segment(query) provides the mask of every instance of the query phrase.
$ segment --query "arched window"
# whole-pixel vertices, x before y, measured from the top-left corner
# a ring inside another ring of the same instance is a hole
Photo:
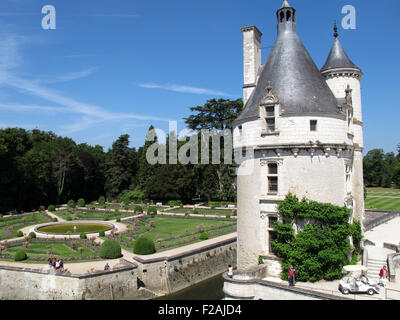
[[[280,14],[280,22],[282,23],[284,21],[285,17],[283,10]]]
[[[292,19],[291,15],[291,11],[290,10],[286,12],[286,21],[291,21]]]

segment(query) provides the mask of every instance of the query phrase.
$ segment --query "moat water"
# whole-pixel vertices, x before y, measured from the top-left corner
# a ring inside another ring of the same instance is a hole
[[[172,294],[162,297],[153,300],[221,300],[224,298],[223,287],[223,278],[221,274],[196,284]]]

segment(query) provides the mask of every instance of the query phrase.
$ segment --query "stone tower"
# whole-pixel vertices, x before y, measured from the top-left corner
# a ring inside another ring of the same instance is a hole
[[[322,68],[321,73],[337,99],[342,101],[348,105],[347,115],[348,123],[348,136],[353,139],[353,148],[352,183],[352,192],[347,199],[353,202],[353,218],[362,221],[364,214],[364,194],[362,150],[363,152],[363,132],[362,111],[361,90],[360,81],[363,75],[362,71],[350,60],[343,48],[338,38],[339,34],[335,22],[334,31],[334,42],[326,62]]]
[[[269,267],[269,271],[276,270],[277,276],[280,271],[280,263],[272,253],[271,242],[274,238],[273,223],[280,219],[276,206],[290,193],[316,201],[355,208],[356,217],[361,219],[363,203],[360,198],[362,186],[362,134],[360,84],[361,71],[347,57],[337,37],[325,67],[320,71],[304,46],[297,33],[297,19],[296,10],[285,0],[277,12],[277,38],[265,64],[261,67],[260,56],[254,52],[261,46],[258,40],[262,35],[255,26],[243,28],[244,60],[244,109],[234,123],[233,128],[234,149],[238,165],[237,175],[238,239],[238,269],[244,270],[257,266],[260,256]]]

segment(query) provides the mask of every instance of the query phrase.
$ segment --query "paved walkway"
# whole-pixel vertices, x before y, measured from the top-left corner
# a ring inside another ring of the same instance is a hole
[[[395,251],[383,248],[383,243],[399,244],[400,240],[400,216],[387,222],[364,233],[364,238],[369,240],[376,244],[373,246],[366,246],[366,250],[368,250],[368,257],[374,259],[385,260],[388,253],[393,253]],[[380,293],[372,296],[365,294],[348,294],[346,297],[358,300],[382,300],[391,299],[400,300],[400,269],[397,269],[395,282],[388,282],[386,288],[387,289],[380,287]],[[320,281],[313,283],[296,282],[296,286],[339,296],[344,296],[338,289],[339,280],[335,281]],[[266,280],[284,283],[286,282],[276,278],[264,278]]]

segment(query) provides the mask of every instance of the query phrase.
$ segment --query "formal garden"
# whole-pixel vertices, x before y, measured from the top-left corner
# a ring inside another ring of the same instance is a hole
[[[57,206],[49,205],[47,211],[42,207],[36,212],[12,215],[0,215],[0,240],[4,240],[0,243],[0,260],[7,261],[17,261],[33,263],[47,263],[48,256],[55,256],[69,263],[78,262],[92,261],[122,257],[121,248],[137,254],[149,254],[183,246],[235,232],[236,228],[236,210],[226,204],[224,209],[214,207],[221,204],[215,204],[208,208],[200,208],[185,206],[179,200],[171,201],[163,206],[159,203],[155,204],[106,202],[103,196],[99,200],[86,205],[84,198],[76,202],[71,200],[65,205]],[[79,228],[85,220],[101,223],[105,221],[116,222],[126,225],[126,230],[119,232],[113,227],[94,233],[80,232]],[[54,237],[59,226],[63,231],[63,224],[54,224],[63,221],[70,227],[74,221],[78,227],[78,231],[74,233],[69,230],[59,232],[60,236]],[[20,230],[25,227],[49,223],[49,226],[35,229],[39,234],[32,232],[25,234]],[[108,248],[105,253],[101,254],[102,248],[106,244],[111,245],[112,249]]]

